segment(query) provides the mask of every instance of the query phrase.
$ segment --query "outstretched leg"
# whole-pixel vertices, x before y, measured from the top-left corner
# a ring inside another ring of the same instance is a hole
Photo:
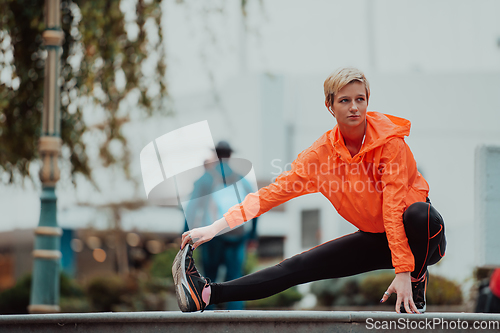
[[[231,301],[260,299],[267,297],[299,284],[323,279],[343,277],[378,269],[392,268],[391,255],[385,233],[376,234],[359,231],[322,244],[302,253],[285,260],[276,265],[228,282],[211,284],[211,293],[210,304],[216,304]]]

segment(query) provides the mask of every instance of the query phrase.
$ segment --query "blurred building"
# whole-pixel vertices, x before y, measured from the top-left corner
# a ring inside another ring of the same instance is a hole
[[[34,230],[12,230],[14,231],[2,232],[0,234],[0,290],[6,289],[11,287],[15,284],[16,280],[32,270],[32,255],[34,240]]]

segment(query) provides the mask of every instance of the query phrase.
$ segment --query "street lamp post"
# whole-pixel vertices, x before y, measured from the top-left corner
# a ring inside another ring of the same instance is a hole
[[[60,128],[60,89],[58,84],[60,59],[64,34],[61,28],[60,7],[60,0],[45,0],[45,22],[46,30],[41,34],[48,53],[45,64],[44,93],[44,104],[42,118],[42,133],[39,142],[39,150],[43,165],[40,171],[40,177],[42,184],[40,223],[35,230],[35,241],[33,254],[34,258],[30,304],[27,310],[31,313],[48,313],[59,312],[59,279],[61,254],[60,249],[60,238],[63,230],[57,226],[57,212],[55,186],[61,175],[57,164],[61,149]]]

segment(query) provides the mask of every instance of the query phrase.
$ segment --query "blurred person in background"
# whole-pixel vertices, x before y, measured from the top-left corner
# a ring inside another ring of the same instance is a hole
[[[376,112],[367,112],[370,90],[368,81],[362,72],[354,68],[340,68],[324,81],[325,106],[338,123],[333,129],[326,132],[293,162],[291,170],[283,173],[272,184],[246,196],[242,204],[230,208],[224,217],[205,227],[192,229],[183,234],[181,248],[173,264],[173,272],[179,308],[184,312],[204,310],[207,305],[239,300],[250,300],[268,297],[296,285],[318,280],[343,277],[380,269],[395,269],[395,276],[382,297],[381,302],[385,302],[393,292],[397,295],[395,312],[422,313],[427,309],[425,296],[429,275],[427,267],[438,262],[445,255],[446,239],[443,218],[428,199],[429,185],[418,171],[416,161],[404,138],[409,135],[411,123],[405,119]],[[340,215],[360,230],[327,242],[287,259],[276,265],[228,282],[212,283],[199,274],[192,258],[192,249],[205,243],[210,244],[216,235],[229,229],[234,229],[245,222],[242,211],[258,216],[295,197],[316,192],[322,193],[332,204]]]
[[[492,273],[489,279],[486,279],[479,287],[479,293],[476,306],[475,313],[500,313],[500,268],[496,268]]]
[[[234,184],[240,180],[243,185],[244,193],[238,193],[243,198],[253,191],[248,182],[239,174],[234,171],[229,165],[230,158],[233,150],[227,141],[220,141],[214,150],[220,162],[205,163],[205,173],[195,182],[193,192],[186,210],[186,218],[185,231],[195,226],[199,227],[211,225],[214,220],[222,218],[224,213],[234,205],[234,191],[221,191],[229,184]],[[201,249],[201,258],[204,275],[212,281],[216,282],[233,280],[242,277],[247,253],[256,251],[257,245],[257,218],[255,218],[244,228],[238,228],[218,236]],[[232,310],[244,310],[244,301],[228,302],[225,309]],[[220,267],[225,267],[225,277],[221,279],[219,272]],[[214,309],[213,305],[207,309]]]

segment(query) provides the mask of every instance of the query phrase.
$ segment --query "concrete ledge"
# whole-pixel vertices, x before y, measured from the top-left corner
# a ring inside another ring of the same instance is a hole
[[[399,314],[391,312],[295,311],[207,311],[203,313],[185,313],[171,312],[99,313],[71,314],[11,315],[0,316],[0,332],[35,332],[40,333],[51,332],[118,332],[122,333],[153,332],[180,332],[184,333],[195,332],[257,332],[284,331],[288,333],[299,332],[370,332],[378,330],[400,332],[409,332],[419,328],[424,331],[445,332],[475,332],[479,330],[483,332],[500,332],[500,314],[450,313],[429,313],[421,315]],[[479,326],[473,325],[483,325],[483,329]]]

